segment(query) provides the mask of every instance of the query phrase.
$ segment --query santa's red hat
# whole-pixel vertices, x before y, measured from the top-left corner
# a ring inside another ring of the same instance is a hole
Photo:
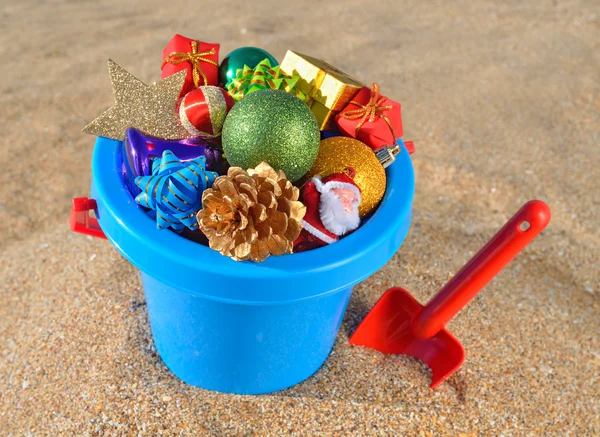
[[[318,191],[321,193],[327,192],[333,189],[347,189],[352,190],[359,200],[361,199],[361,191],[358,185],[353,181],[356,173],[352,167],[347,167],[343,173],[333,173],[323,178],[317,177],[313,178],[312,182],[314,182]]]

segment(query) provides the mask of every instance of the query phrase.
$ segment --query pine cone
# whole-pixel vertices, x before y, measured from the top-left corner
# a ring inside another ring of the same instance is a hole
[[[229,168],[227,175],[218,177],[211,188],[204,191],[202,198],[202,208],[197,215],[199,226],[208,239],[211,248],[238,261],[249,260],[261,262],[271,255],[280,255],[292,252],[294,240],[298,237],[302,228],[302,220],[306,211],[305,205],[298,201],[299,191],[286,177],[284,171],[276,171],[268,164],[263,162],[254,169],[244,170],[238,167]]]

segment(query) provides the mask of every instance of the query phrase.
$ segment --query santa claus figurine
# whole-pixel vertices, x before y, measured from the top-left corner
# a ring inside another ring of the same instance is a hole
[[[341,173],[334,173],[327,176],[322,179],[318,176],[306,183],[302,190],[301,200],[306,207],[306,213],[303,222],[303,229],[294,243],[294,252],[302,252],[334,243],[343,236],[358,228],[360,224],[360,218],[358,210],[361,200],[361,190],[354,181],[355,171],[352,167],[348,167]]]

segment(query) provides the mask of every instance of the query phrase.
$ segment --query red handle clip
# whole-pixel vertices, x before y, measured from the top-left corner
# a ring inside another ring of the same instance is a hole
[[[95,200],[84,197],[73,198],[72,203],[72,207],[70,217],[70,227],[71,231],[99,238],[107,239],[107,238],[101,229],[96,218],[89,216],[89,211],[96,209],[97,205]]]

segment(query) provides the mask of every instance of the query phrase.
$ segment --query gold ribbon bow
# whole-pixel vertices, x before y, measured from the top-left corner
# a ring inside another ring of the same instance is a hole
[[[373,122],[376,116],[382,118],[388,125],[395,140],[397,138],[393,127],[387,116],[381,113],[394,108],[390,105],[386,106],[379,106],[388,98],[384,96],[380,96],[378,84],[373,83],[371,90],[371,95],[367,104],[365,105],[355,101],[351,101],[350,103],[360,107],[360,109],[346,111],[342,113],[343,118],[350,120],[355,120],[360,119],[360,121],[356,127],[355,132],[356,136],[366,121]]]
[[[218,63],[205,57],[206,56],[214,55],[216,53],[214,48],[208,51],[199,53],[198,51],[199,41],[191,41],[191,52],[172,52],[162,63],[162,68],[168,63],[175,65],[184,62],[190,62],[192,66],[192,75],[194,83],[194,87],[197,88],[200,86],[200,76],[202,76],[205,87],[208,83],[208,79],[200,66],[200,62],[206,62],[218,67]]]

